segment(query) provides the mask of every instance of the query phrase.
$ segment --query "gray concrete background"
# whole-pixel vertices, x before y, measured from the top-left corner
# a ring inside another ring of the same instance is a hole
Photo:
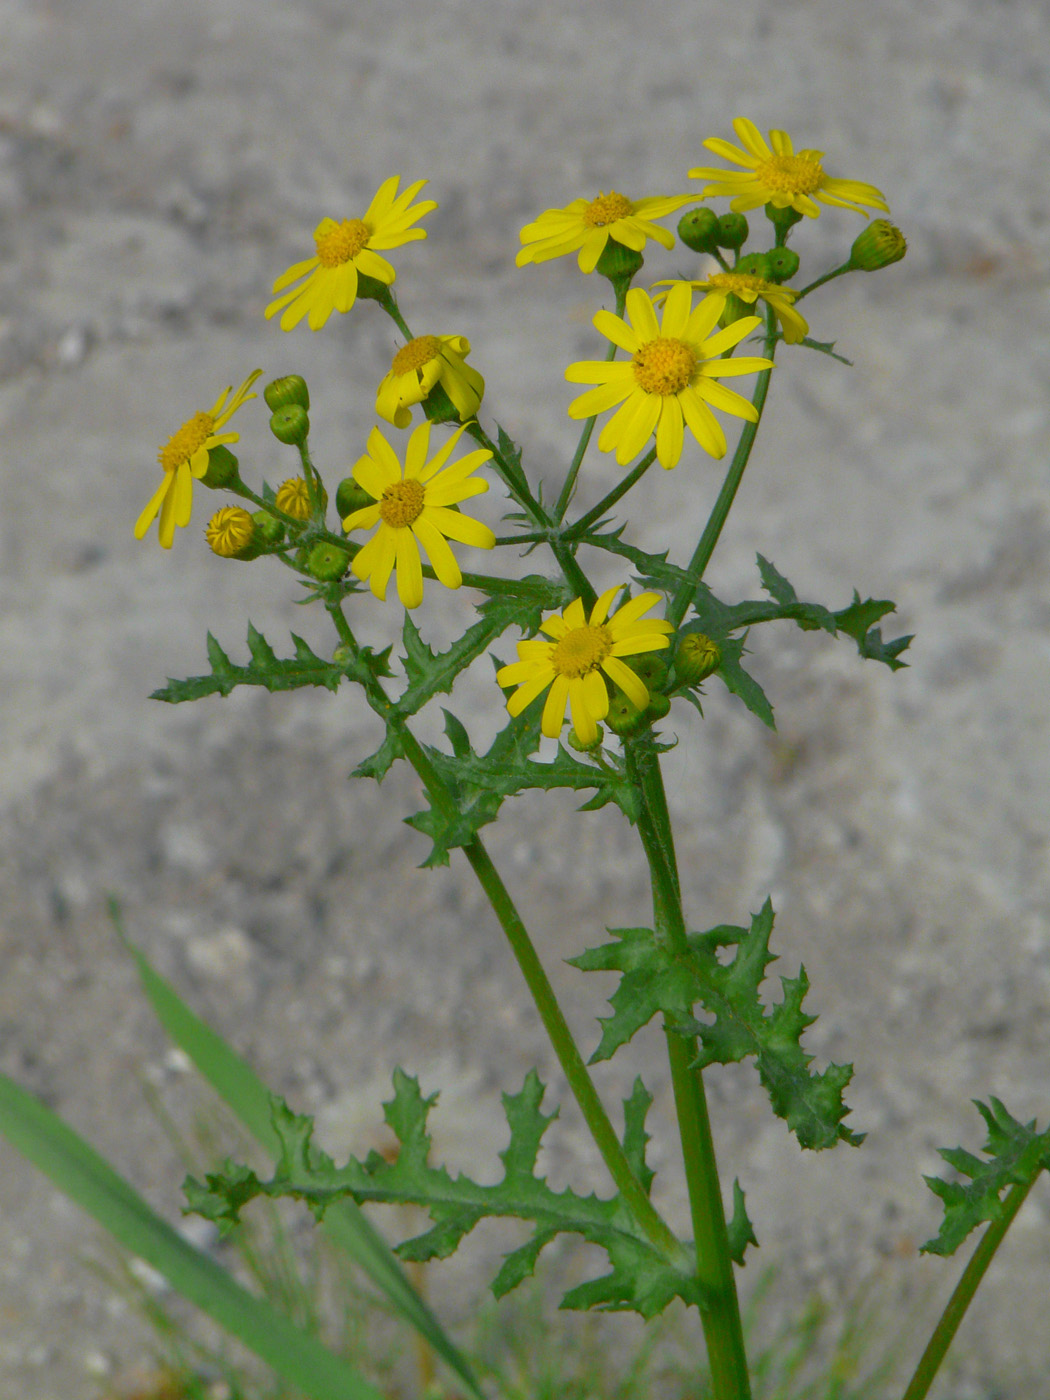
[[[875,1271],[910,1317],[928,1314],[955,1281],[955,1265],[915,1257],[938,1217],[920,1174],[937,1170],[936,1146],[979,1141],[970,1096],[1000,1094],[1018,1115],[1048,1117],[1050,963],[1047,852],[1050,648],[1048,18],[1044,5],[948,0],[859,6],[824,0],[598,3],[397,4],[0,0],[0,722],[2,726],[0,1065],[50,1102],[175,1218],[180,1171],[142,1097],[142,1078],[184,1105],[192,1091],[151,1023],[104,917],[105,894],[119,894],[131,932],[191,1000],[299,1107],[320,1111],[333,1149],[362,1143],[394,1062],[451,1087],[445,1140],[475,1139],[532,1062],[559,1084],[515,970],[465,872],[418,872],[425,846],[399,819],[414,808],[413,783],[396,775],[380,790],[343,781],[373,732],[348,696],[236,697],[172,710],[145,698],[165,677],[199,672],[207,626],[236,652],[249,617],[277,642],[293,627],[324,648],[322,619],[294,606],[277,567],[226,565],[203,550],[204,499],[168,554],[130,531],[156,480],[155,450],[185,417],[256,366],[309,377],[318,460],[336,481],[360,450],[395,336],[373,308],[288,337],[261,318],[271,280],[306,251],[317,218],[357,213],[386,174],[430,178],[429,239],[396,255],[402,304],[415,328],[466,332],[489,385],[485,408],[521,440],[534,473],[572,447],[562,364],[595,353],[589,320],[602,291],[566,261],[515,271],[516,230],[543,208],[610,186],[637,195],[689,188],[683,174],[739,113],[826,151],[830,170],[881,186],[911,246],[900,268],[832,286],[808,310],[815,336],[836,340],[855,368],[784,352],[761,441],[710,576],[724,596],[755,594],[754,551],[766,552],[804,595],[841,605],[852,589],[898,600],[900,630],[917,632],[909,670],[894,676],[820,637],[785,631],[754,637],[754,666],[778,709],[774,737],[714,687],[703,726],[678,716],[672,793],[694,926],[741,920],[772,890],[784,972],[805,958],[821,1018],[809,1041],[819,1057],[855,1059],[854,1124],[870,1133],[864,1149],[802,1156],[746,1071],[712,1077],[716,1127],[727,1171],[741,1175],[766,1260],[785,1268],[785,1293],[818,1284],[830,1295]],[[0,1144],[0,1396],[84,1400],[144,1351],[142,1332],[81,1264],[98,1233]],[[608,811],[571,827],[571,803],[527,798],[511,806],[492,844],[587,1044],[598,997],[561,959],[645,913],[643,874],[630,832]],[[1045,1318],[1048,1195],[1037,1188],[960,1340],[955,1396],[1050,1396]],[[682,557],[720,477],[700,456],[652,482],[636,537]],[[290,472],[256,403],[238,415],[245,469],[276,482]],[[829,212],[796,239],[809,268],[829,266],[861,221]],[[498,697],[482,669],[456,695],[480,736],[499,722]],[[567,1104],[552,1169],[591,1159]],[[433,594],[421,616],[429,636],[452,624],[464,599]],[[667,1209],[682,1211],[667,1139],[654,1143]],[[638,1054],[666,1110],[658,1040],[642,1036]],[[588,492],[616,480],[612,460],[595,458]],[[375,636],[392,635],[401,614],[375,609]],[[890,1323],[886,1345],[915,1349]]]

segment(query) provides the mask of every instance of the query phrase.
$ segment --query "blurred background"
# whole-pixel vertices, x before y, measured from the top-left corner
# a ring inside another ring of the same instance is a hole
[[[157,481],[156,450],[181,423],[256,366],[309,379],[315,456],[331,487],[361,453],[397,333],[373,305],[287,335],[261,317],[273,278],[312,250],[317,220],[359,215],[387,174],[429,179],[428,239],[396,253],[400,305],[415,330],[467,334],[488,386],[481,419],[512,433],[533,476],[557,480],[575,439],[562,366],[603,352],[589,321],[609,290],[567,260],[516,270],[517,230],[543,209],[614,188],[634,197],[688,191],[687,169],[714,162],[700,143],[743,115],[825,152],[828,172],[877,184],[910,245],[903,264],[836,282],[805,304],[812,331],[854,363],[782,350],[763,432],[708,578],[723,598],[757,596],[759,549],[809,598],[844,607],[852,591],[898,601],[886,632],[916,632],[905,672],[861,662],[850,646],[785,627],[752,635],[753,668],[777,709],[775,734],[710,684],[703,723],[676,710],[671,786],[693,927],[743,921],[772,892],[781,971],[809,970],[817,1061],[853,1059],[852,1125],[870,1134],[862,1149],[802,1155],[748,1069],[712,1075],[715,1125],[727,1178],[739,1175],[763,1250],[742,1284],[776,1261],[787,1289],[836,1294],[873,1278],[912,1316],[936,1316],[959,1266],[916,1255],[940,1218],[920,1175],[939,1169],[936,1147],[984,1141],[970,1098],[998,1094],[1020,1119],[1050,1114],[1048,783],[1050,779],[1050,315],[1048,301],[1050,18],[1042,5],[949,0],[859,6],[820,0],[415,3],[284,0],[0,0],[0,804],[0,1068],[37,1092],[177,1220],[181,1166],[148,1103],[152,1093],[193,1120],[197,1091],[153,1024],[105,913],[109,894],[120,899],[129,932],[178,988],[300,1110],[319,1113],[330,1151],[367,1148],[395,1063],[446,1089],[449,1153],[487,1141],[498,1097],[536,1063],[558,1093],[561,1082],[509,954],[463,868],[425,873],[426,842],[401,822],[418,805],[411,776],[395,773],[379,788],[345,780],[376,735],[351,693],[246,694],[174,708],[147,699],[167,679],[202,672],[207,628],[240,660],[248,617],[283,651],[291,627],[323,652],[332,639],[277,566],[217,560],[201,538],[213,502],[198,490],[193,523],[167,552],[131,533]],[[0,1141],[0,1394],[89,1400],[149,1351],[150,1336],[83,1262],[101,1251],[99,1233]],[[561,961],[646,915],[644,872],[631,832],[611,810],[576,821],[569,801],[538,795],[509,804],[491,844],[588,1049],[612,981],[584,979]],[[953,1396],[1045,1394],[1048,1191],[1037,1185],[959,1339]],[[650,473],[631,527],[635,540],[685,558],[722,475],[699,451],[671,473]],[[843,260],[862,219],[828,210],[793,235],[807,279]],[[280,482],[296,462],[268,433],[261,399],[236,417],[245,478]],[[454,697],[478,739],[502,721],[488,661]],[[597,1170],[568,1103],[551,1153],[552,1174]],[[639,1037],[637,1061],[600,1079],[615,1094],[642,1063],[661,1110],[669,1099],[656,1035]],[[468,598],[431,590],[418,618],[426,637],[444,635]],[[683,1208],[668,1138],[653,1143],[666,1208]],[[596,499],[618,478],[614,460],[594,453],[581,501]],[[482,1282],[470,1262],[448,1273],[449,1317]],[[402,611],[392,599],[370,621],[375,638],[396,639]],[[651,261],[656,275],[691,271],[681,249]],[[890,1323],[886,1346],[918,1349]]]

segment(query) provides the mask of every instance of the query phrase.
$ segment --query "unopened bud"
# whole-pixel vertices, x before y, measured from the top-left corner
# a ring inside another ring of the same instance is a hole
[[[289,404],[278,409],[271,415],[270,428],[275,437],[283,443],[291,445],[301,445],[307,438],[309,431],[309,419],[305,408],[298,404]]]
[[[720,648],[714,640],[703,633],[693,632],[682,637],[675,654],[675,668],[677,680],[689,686],[696,685],[715,672],[721,664],[722,657]]]
[[[274,379],[264,389],[263,394],[265,401],[273,412],[290,405],[297,405],[309,411],[310,403],[309,392],[305,380],[297,374],[291,374]]]
[[[793,277],[798,270],[800,263],[799,255],[793,250],[786,247],[781,247],[770,250],[764,257],[769,270],[768,274],[770,279],[778,283],[783,283]]]
[[[336,581],[344,576],[350,564],[350,552],[336,542],[318,541],[307,549],[303,566],[308,573],[317,580],[327,582]]]
[[[268,547],[277,547],[283,542],[285,534],[285,528],[282,522],[265,509],[260,509],[252,514],[252,519],[254,523],[257,537]]]
[[[207,468],[201,480],[203,485],[213,489],[220,489],[228,486],[239,479],[238,460],[224,445],[218,444],[209,450]]]
[[[729,212],[719,217],[716,241],[718,246],[732,250],[739,249],[746,242],[749,232],[749,226],[746,217],[741,213]]]
[[[623,692],[617,690],[610,699],[606,722],[612,732],[621,737],[626,737],[634,733],[643,725],[644,715]]]
[[[336,490],[336,509],[341,521],[357,511],[375,503],[375,498],[369,493],[351,476],[343,479],[339,484]]]
[[[661,688],[667,678],[668,667],[666,662],[658,652],[650,652],[626,658],[627,663],[643,681],[650,692],[657,691]]]
[[[601,748],[604,737],[603,726],[599,723],[596,727],[596,736],[591,743],[583,743],[579,737],[575,728],[571,728],[568,735],[568,743],[570,747],[578,752],[589,753]]]
[[[259,551],[256,541],[253,517],[241,507],[224,507],[214,513],[205,530],[205,538],[212,551],[221,557],[242,560],[246,560],[257,557]]]
[[[670,709],[671,701],[665,694],[656,693],[651,696],[644,715],[646,722],[654,722],[665,717]]]
[[[856,270],[872,271],[895,263],[905,256],[907,248],[906,240],[901,230],[884,219],[878,219],[869,224],[857,237],[852,246],[849,262],[849,266]]]
[[[694,252],[712,254],[718,245],[718,217],[712,209],[704,206],[689,211],[680,218],[677,228],[679,239]]]

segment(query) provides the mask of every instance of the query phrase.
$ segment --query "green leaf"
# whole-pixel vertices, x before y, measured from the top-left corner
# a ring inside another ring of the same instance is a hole
[[[812,1057],[803,1051],[799,1040],[814,1019],[800,1010],[810,983],[803,967],[795,979],[781,978],[782,1000],[771,1007],[764,1004],[758,992],[773,956],[768,947],[774,916],[769,900],[747,929],[725,925],[688,938],[688,953],[678,955],[648,929],[609,930],[616,941],[590,950],[570,962],[585,970],[617,970],[624,974],[610,1001],[614,1015],[603,1020],[603,1036],[592,1060],[606,1059],[660,1012],[669,1030],[698,1038],[698,1067],[753,1058],[775,1112],[785,1120],[803,1147],[817,1149],[832,1146],[840,1140],[856,1145],[863,1139],[844,1126],[843,1092],[852,1075],[852,1065],[832,1065],[820,1074],[809,1071]],[[728,962],[719,960],[718,950],[736,946],[735,956]],[[699,1022],[692,1013],[696,1004],[712,1019]]]
[[[949,1182],[930,1176],[924,1178],[928,1186],[943,1201],[945,1214],[938,1235],[921,1246],[921,1251],[945,1256],[953,1254],[973,1230],[983,1223],[1000,1219],[1003,1209],[1002,1195],[1011,1185],[1027,1185],[1041,1170],[1050,1169],[1050,1129],[1037,1134],[1034,1119],[1025,1125],[1013,1118],[999,1099],[991,1098],[988,1105],[974,1101],[987,1127],[987,1140],[982,1150],[988,1156],[986,1161],[962,1149],[940,1149],[940,1155],[960,1176],[969,1178],[969,1183]]]
[[[172,703],[196,700],[215,693],[226,697],[239,685],[261,686],[273,692],[292,690],[307,686],[322,686],[334,692],[347,673],[346,669],[316,655],[301,637],[291,633],[295,654],[291,659],[279,659],[263,635],[249,622],[248,647],[251,659],[247,667],[234,664],[210,632],[207,638],[207,651],[212,670],[211,675],[169,681],[168,685],[154,692],[150,698]]]
[[[215,1261],[189,1244],[146,1203],[122,1177],[45,1105],[6,1076],[0,1076],[0,1132],[62,1191],[114,1236],[117,1242],[159,1272],[172,1287],[250,1349],[286,1381],[313,1400],[382,1400],[381,1394],[344,1361],[299,1329],[264,1301],[247,1292]]]
[[[730,1254],[735,1263],[742,1267],[745,1263],[745,1252],[748,1245],[758,1248],[758,1241],[751,1222],[746,1211],[745,1196],[738,1179],[734,1179],[733,1190],[733,1214],[728,1223],[728,1233]]]
[[[190,1058],[198,1070],[273,1159],[280,1154],[281,1144],[273,1126],[269,1090],[245,1061],[182,1001],[173,987],[156,972],[143,953],[126,937],[115,901],[110,901],[110,911],[116,930],[134,962],[146,996],[166,1033]],[[386,1242],[355,1203],[348,1199],[331,1208],[324,1222],[325,1231],[387,1297],[400,1317],[414,1327],[457,1374],[471,1392],[480,1397],[480,1388],[468,1364],[428,1306],[412,1286]]]
[[[853,367],[853,362],[838,354],[834,349],[835,342],[820,342],[806,336],[799,343],[811,349],[825,354],[849,367]]]
[[[360,1203],[413,1204],[428,1210],[431,1227],[398,1247],[402,1258],[422,1261],[449,1256],[481,1219],[508,1216],[530,1222],[534,1230],[527,1242],[507,1254],[492,1288],[498,1298],[529,1276],[543,1247],[560,1233],[574,1233],[605,1251],[611,1267],[607,1274],[567,1294],[561,1305],[632,1309],[650,1318],[676,1296],[699,1305],[702,1293],[686,1249],[677,1247],[672,1258],[658,1250],[641,1231],[619,1197],[580,1196],[569,1188],[556,1193],[535,1170],[543,1135],[555,1115],[540,1111],[545,1090],[534,1071],[529,1073],[519,1094],[502,1096],[511,1139],[502,1154],[503,1178],[496,1185],[483,1185],[430,1164],[431,1140],[425,1121],[436,1096],[423,1097],[417,1081],[399,1070],[394,1075],[394,1096],[384,1109],[401,1147],[394,1160],[373,1151],[363,1163],[353,1157],[341,1168],[312,1143],[313,1120],[294,1115],[280,1099],[273,1098],[274,1127],[283,1145],[273,1178],[263,1182],[249,1169],[230,1162],[202,1183],[189,1178],[185,1190],[191,1208],[225,1228],[231,1227],[252,1195],[303,1200],[320,1218],[335,1203],[349,1196]],[[637,1132],[640,1103],[633,1110],[633,1132]]]
[[[639,1076],[634,1083],[631,1094],[624,1102],[625,1130],[623,1144],[626,1156],[634,1174],[648,1196],[655,1173],[646,1162],[646,1147],[651,1137],[645,1130],[645,1120],[653,1099]]]
[[[471,748],[465,728],[457,718],[446,711],[446,728],[452,754],[428,746],[426,752],[455,806],[452,816],[432,801],[429,809],[407,818],[409,824],[429,837],[433,844],[425,866],[447,865],[450,850],[468,843],[482,826],[494,820],[505,799],[527,789],[569,788],[578,791],[594,791],[582,809],[594,810],[610,802],[618,804],[632,822],[637,818],[639,798],[619,759],[606,755],[601,764],[581,761],[560,746],[552,762],[537,762],[531,756],[539,746],[541,705],[538,700],[523,716],[511,721],[496,737],[487,753],[479,755]]]

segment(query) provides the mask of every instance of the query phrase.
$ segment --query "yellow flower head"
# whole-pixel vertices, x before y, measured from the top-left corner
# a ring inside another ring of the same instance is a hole
[[[367,454],[361,457],[353,469],[354,480],[374,498],[374,503],[352,513],[342,521],[345,531],[378,527],[375,535],[359,550],[350,567],[360,580],[368,580],[374,596],[384,600],[390,575],[396,567],[398,596],[406,608],[418,607],[423,597],[421,550],[425,552],[439,581],[449,588],[459,588],[463,577],[446,540],[451,539],[477,547],[493,548],[496,537],[486,525],[450,507],[488,490],[488,482],[471,474],[493,454],[487,449],[476,450],[450,464],[449,459],[464,430],[463,426],[427,461],[431,423],[427,422],[413,430],[406,448],[404,468],[390,443],[377,427],[370,432]]]
[[[588,619],[581,599],[576,599],[560,614],[549,616],[539,629],[553,640],[531,639],[517,643],[519,660],[498,670],[496,680],[501,687],[519,686],[507,702],[508,712],[515,718],[544,691],[550,688],[542,711],[541,730],[547,737],[557,737],[562,729],[567,702],[578,741],[586,748],[597,742],[597,724],[608,716],[610,697],[606,677],[641,711],[649,704],[649,691],[639,675],[619,658],[666,648],[673,625],[668,621],[642,618],[660,599],[656,592],[641,593],[609,617],[610,604],[620,589],[619,584],[605,591],[597,600]]]
[[[701,191],[702,197],[730,196],[732,211],[744,212],[769,203],[776,208],[791,208],[803,216],[818,217],[820,210],[814,201],[849,208],[866,216],[863,206],[888,210],[883,194],[873,185],[826,175],[822,166],[823,152],[807,149],[796,152],[790,136],[782,130],[771,129],[768,146],[754,123],[745,118],[736,118],[732,124],[743,148],[719,138],[708,139],[702,144],[716,154],[745,168],[740,172],[699,166],[689,172],[690,178],[714,180]]]
[[[717,271],[702,279],[690,280],[686,283],[691,289],[721,297],[723,305],[718,314],[720,318],[727,300],[732,296],[753,307],[758,298],[768,303],[783,331],[785,341],[790,344],[798,343],[808,334],[809,324],[794,308],[793,304],[798,294],[795,290],[770,281],[753,272]],[[670,293],[666,289],[653,296],[654,305],[661,305]],[[671,288],[676,284],[673,280],[655,282],[654,287]]]
[[[750,374],[771,367],[773,361],[758,357],[720,358],[726,350],[738,344],[760,324],[759,317],[745,317],[712,336],[725,302],[724,296],[706,296],[693,311],[691,285],[679,281],[668,293],[660,323],[650,296],[641,288],[631,288],[626,297],[626,320],[602,309],[593,318],[596,329],[631,356],[625,361],[584,361],[570,365],[565,374],[568,381],[597,385],[574,400],[568,411],[571,418],[587,418],[621,405],[602,430],[598,448],[615,452],[620,466],[637,457],[655,431],[657,457],[662,467],[672,469],[681,458],[686,424],[701,447],[713,457],[723,457],[728,444],[711,407],[755,422],[758,414],[751,402],[716,381],[720,378]]]
[[[254,535],[254,522],[249,512],[240,507],[224,507],[215,512],[205,530],[205,538],[212,551],[221,557],[232,558],[251,545]]]
[[[295,477],[287,480],[279,487],[275,495],[274,503],[277,508],[297,520],[307,520],[312,512],[308,485],[303,477]]]
[[[411,202],[427,181],[419,180],[398,194],[400,176],[391,176],[380,187],[363,217],[343,220],[323,219],[314,231],[317,255],[293,265],[275,281],[272,292],[281,294],[265,310],[267,320],[285,307],[280,323],[282,330],[290,330],[306,317],[312,331],[322,328],[334,310],[348,312],[357,298],[359,274],[390,286],[397,276],[393,267],[378,252],[426,237],[425,230],[412,227],[417,220],[437,207],[435,201]],[[306,279],[290,291],[284,290],[301,279]]]
[[[443,388],[461,420],[465,421],[475,416],[484,392],[484,380],[478,371],[466,364],[464,358],[470,351],[470,342],[463,336],[426,336],[414,337],[395,354],[390,370],[380,383],[376,403],[376,413],[399,429],[410,426],[412,406],[424,402],[438,384]]]
[[[163,480],[136,522],[134,532],[136,539],[142,539],[156,516],[160,513],[158,537],[162,548],[172,548],[175,526],[184,527],[190,522],[192,505],[192,480],[203,478],[208,469],[210,452],[214,447],[239,441],[239,433],[221,431],[243,402],[257,396],[247,391],[263,371],[255,370],[235,392],[230,386],[224,390],[208,413],[198,412],[179,429],[158,452],[158,459],[164,472]]]
[[[671,250],[675,240],[671,233],[651,222],[695,201],[695,196],[654,197],[633,201],[615,190],[591,200],[579,198],[563,209],[549,209],[521,230],[520,239],[525,246],[517,253],[516,264],[520,267],[531,262],[541,262],[579,250],[578,265],[585,274],[593,272],[610,238],[635,252],[641,252],[647,240],[651,238]]]

